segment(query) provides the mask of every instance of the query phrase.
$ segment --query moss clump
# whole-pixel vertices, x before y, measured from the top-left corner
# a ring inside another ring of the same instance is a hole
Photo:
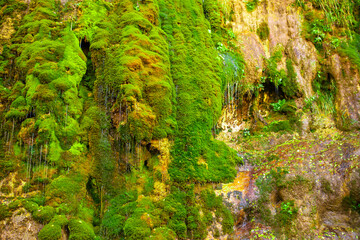
[[[130,218],[125,222],[124,227],[124,234],[126,239],[136,240],[137,239],[143,239],[149,236],[151,232],[151,230],[150,228],[144,220],[136,218]]]
[[[263,41],[267,39],[268,39],[270,31],[269,30],[268,24],[266,22],[262,22],[259,26],[256,32],[260,39]]]
[[[288,120],[284,120],[282,121],[274,121],[268,126],[267,127],[268,131],[277,132],[283,131],[290,132],[293,130],[292,126]]]
[[[92,226],[88,223],[82,220],[78,219],[71,219],[69,222],[68,227],[70,232],[69,239],[70,240],[91,240],[95,239],[95,234]]]
[[[53,180],[48,187],[48,192],[47,192],[49,199],[49,204],[57,208],[57,212],[69,214],[70,213],[74,213],[79,205],[78,197],[82,195],[85,187],[85,183],[81,175],[76,175],[72,177],[61,176]]]
[[[11,216],[10,210],[9,210],[8,206],[7,206],[3,204],[1,204],[0,207],[0,221],[5,219],[6,218]]]
[[[160,227],[153,230],[150,237],[155,239],[164,240],[171,240],[176,238],[176,235],[174,231],[166,227]]]
[[[126,215],[132,214],[136,207],[136,203],[134,202],[137,198],[137,192],[127,192],[124,194],[122,194],[116,197],[111,200],[111,204],[105,214],[102,223],[102,231],[106,237],[110,238],[115,238],[121,236],[124,234],[123,230],[124,224],[126,220]]]
[[[24,200],[23,205],[26,210],[32,213],[33,212],[37,211],[39,207],[40,206],[36,203],[30,200]]]
[[[294,68],[293,63],[291,59],[287,59],[286,63],[287,73],[287,77],[283,79],[283,84],[282,89],[286,96],[291,97],[299,96],[300,94],[299,85],[297,79],[297,75]]]
[[[281,60],[283,55],[283,46],[279,45],[275,48],[275,49],[270,58],[266,60],[266,65],[263,71],[264,79],[263,81],[268,81],[273,84],[274,84],[275,88],[275,91],[278,92],[279,87],[283,84],[283,80],[287,77],[286,73],[283,69],[279,70],[278,69],[278,64]]]
[[[115,39],[123,44],[118,45],[114,43],[112,46],[112,51],[106,51],[106,58],[105,64],[101,66],[97,72],[97,79],[94,83],[97,100],[102,103],[105,108],[111,108],[113,113],[112,118],[119,118],[117,125],[121,138],[125,141],[135,140],[137,142],[143,140],[148,141],[154,138],[158,139],[166,137],[173,132],[174,126],[169,124],[174,117],[173,108],[174,97],[173,84],[170,74],[170,64],[168,56],[168,50],[164,32],[158,26],[153,24],[156,20],[147,13],[127,7],[133,4],[129,1],[125,1],[117,6],[114,10],[118,15],[116,17],[119,23],[114,31]],[[103,61],[102,56],[99,56],[95,53],[92,60],[95,64]],[[151,6],[153,3],[144,4],[145,7],[156,11]],[[113,92],[111,97],[107,95],[107,91]],[[96,33],[93,38],[98,38]],[[103,71],[108,74],[102,75]]]
[[[57,224],[52,223],[48,223],[50,224],[45,225],[40,231],[38,235],[38,239],[41,240],[57,240],[61,239],[62,235],[61,232],[61,226]]]
[[[69,221],[65,215],[55,215],[52,219],[50,223],[61,226],[62,227],[66,226],[67,225]]]
[[[35,220],[42,223],[48,223],[53,217],[55,213],[55,211],[53,207],[49,206],[40,206],[38,209],[32,212],[32,215]]]
[[[21,200],[15,200],[13,201],[8,205],[9,209],[13,211],[14,210],[18,209],[21,205]]]
[[[250,0],[252,1],[248,1],[246,4],[246,8],[248,12],[251,12],[255,10],[259,3],[259,0]]]

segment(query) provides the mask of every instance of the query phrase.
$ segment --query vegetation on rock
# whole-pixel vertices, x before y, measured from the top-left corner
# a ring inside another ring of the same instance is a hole
[[[227,0],[113,0],[38,0],[34,1],[0,0],[0,197],[3,203],[0,207],[0,220],[10,221],[10,216],[19,212],[31,213],[32,219],[44,225],[36,237],[41,240],[64,238],[66,232],[69,239],[201,239],[233,235],[242,218],[228,209],[230,205],[218,191],[226,183],[234,181],[240,166],[250,160],[242,153],[249,149],[237,148],[239,143],[249,146],[255,141],[265,145],[268,137],[273,136],[293,141],[307,134],[337,127],[354,131],[360,125],[358,80],[360,68],[359,1],[312,0],[308,1],[297,0],[278,12],[290,15],[287,25],[299,21],[285,34],[289,41],[277,39],[284,29],[277,26],[269,16],[256,16],[265,9],[271,12],[277,3],[255,0],[238,2]],[[299,176],[294,177],[282,168],[274,168],[267,174],[257,176],[258,200],[251,214],[273,229],[269,236],[296,237],[296,224],[302,216],[301,204],[285,192],[296,185],[308,194],[311,190],[310,181]],[[347,196],[342,199],[343,208],[351,214],[359,213],[358,181],[355,173],[352,178]],[[353,148],[339,148],[342,163],[337,171],[344,171],[341,176],[354,173],[348,162]],[[321,180],[321,193],[333,194],[333,186]],[[265,168],[287,156],[270,155]],[[306,43],[302,48],[290,45],[299,38]],[[262,160],[251,158],[252,164],[262,166]],[[221,141],[224,135],[232,139],[230,144]],[[303,59],[315,59],[307,66]],[[238,199],[245,206],[250,201]],[[243,46],[251,47],[254,52],[247,51]],[[251,62],[252,53],[259,58]]]

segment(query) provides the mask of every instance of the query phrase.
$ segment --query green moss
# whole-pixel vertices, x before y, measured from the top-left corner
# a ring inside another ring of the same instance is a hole
[[[20,96],[14,100],[11,104],[10,107],[13,108],[19,108],[25,106],[26,106],[26,101],[24,97],[22,96]]]
[[[61,76],[61,72],[58,71],[58,67],[56,63],[52,62],[48,62],[41,65],[37,65],[34,69],[32,73],[33,73],[33,75],[39,79],[40,83],[45,84],[46,84],[57,78]]]
[[[155,228],[152,232],[149,238],[150,239],[155,238],[153,239],[166,240],[171,240],[176,238],[176,235],[174,231],[166,227],[158,227],[160,228]]]
[[[47,86],[45,85],[40,85],[42,84],[38,85],[33,96],[32,100],[36,100],[42,102],[47,102],[51,101],[55,99],[56,95],[55,91],[54,91]]]
[[[223,205],[223,201],[221,196],[216,196],[215,192],[211,190],[206,190],[201,192],[201,198],[207,210],[209,210],[213,212],[215,212],[216,219],[222,219],[221,223],[222,227],[222,230],[224,234],[230,234],[233,232],[234,220],[234,219],[229,209],[228,209]],[[211,221],[212,223],[212,217],[210,213]]]
[[[111,7],[110,3],[102,1],[95,1],[97,2],[87,0],[82,2],[77,6],[82,10],[82,14],[77,22],[77,26],[75,30],[77,36],[81,39],[86,39],[93,44],[91,47],[96,49],[94,42],[100,43],[93,39],[100,35],[98,31],[106,31],[106,34],[110,34],[107,31],[101,28],[105,20],[108,13],[109,8]],[[111,23],[106,25],[112,27]],[[106,41],[106,38],[102,38]]]
[[[208,21],[209,21],[212,33],[212,37],[215,43],[220,42],[221,42],[222,29],[221,26],[223,21],[224,21],[222,13],[222,9],[218,1],[214,0],[205,0],[203,3],[203,7],[205,16]]]
[[[151,230],[150,228],[144,220],[137,218],[130,218],[128,219],[127,219],[124,225],[124,234],[126,239],[130,239],[135,240],[140,239],[144,239],[149,236],[150,236]]]
[[[148,141],[152,139],[152,133],[155,123],[156,116],[153,113],[147,106],[142,104],[138,104],[135,110],[133,111],[128,115],[129,129],[136,141],[144,140],[148,140]]]
[[[123,236],[124,232],[123,231],[124,224],[126,220],[126,216],[127,216],[133,213],[136,207],[136,203],[134,202],[137,198],[137,192],[127,192],[123,194],[116,197],[111,200],[111,204],[104,216],[102,223],[102,231],[107,238],[113,239],[120,236]]]
[[[62,150],[63,151],[60,145],[60,143],[57,137],[56,136],[54,131],[51,133],[50,140],[51,141],[49,145],[50,151],[49,149],[49,154],[48,158],[50,162],[56,163],[59,162],[61,154]]]
[[[38,210],[39,209],[39,205],[38,204],[34,202],[29,200],[25,200],[23,203],[24,208],[31,213],[32,213]]]
[[[32,212],[32,215],[35,220],[42,223],[48,223],[53,217],[55,213],[55,211],[53,207],[48,206],[42,207],[44,206],[40,206],[38,209]]]
[[[10,202],[9,206],[8,204],[9,209],[13,211],[14,210],[18,209],[21,205],[21,200],[15,200],[11,202]]]
[[[61,226],[57,224],[52,223],[48,223],[50,224],[45,225],[40,231],[38,235],[38,239],[41,240],[57,240],[61,239],[62,235]]]
[[[278,91],[279,86],[281,86],[286,78],[287,78],[285,71],[283,69],[279,70],[278,69],[278,64],[281,60],[283,55],[283,48],[280,44],[275,49],[271,55],[270,59],[266,59],[266,65],[263,71],[264,77],[264,81],[268,81],[274,84],[275,86],[276,91]]]
[[[297,75],[294,68],[293,63],[291,59],[287,59],[286,63],[287,73],[287,77],[283,79],[283,84],[282,89],[285,94],[289,97],[293,97],[301,95],[300,94],[300,90],[299,85],[297,79]]]
[[[259,3],[259,0],[251,0],[246,3],[246,8],[248,12],[250,12],[254,11],[257,7]]]
[[[340,53],[342,53],[344,55],[348,56],[352,63],[360,70],[360,36],[359,34],[355,34],[353,40],[347,43],[343,43],[341,46]]]
[[[67,225],[69,221],[65,215],[55,215],[52,219],[50,223],[54,224],[55,225],[60,225],[58,226],[63,227]]]
[[[280,225],[278,226],[281,227],[289,227],[290,223],[296,218],[298,210],[299,209],[295,207],[294,201],[285,201],[281,203],[280,209],[277,209],[277,213],[275,216],[276,224]]]
[[[281,121],[273,121],[268,127],[267,125],[267,129],[268,131],[277,132],[284,131],[291,132],[293,130],[292,126],[288,120],[285,120]]]
[[[231,169],[231,165],[235,164],[235,155],[225,146],[211,141],[211,130],[220,114],[222,102],[220,71],[221,73],[220,63],[217,59],[217,52],[209,46],[216,46],[211,38],[204,18],[199,19],[199,27],[191,26],[192,13],[178,2],[164,1],[164,4],[160,6],[160,11],[172,16],[162,23],[162,27],[165,31],[171,43],[173,53],[170,58],[171,64],[171,71],[174,83],[177,87],[177,114],[176,119],[179,127],[172,154],[174,159],[169,170],[170,175],[174,181],[184,182],[194,178],[200,181],[216,181],[232,179],[234,173]],[[197,44],[192,35],[193,31],[203,40],[203,44]],[[216,5],[214,1],[204,2],[204,7],[211,9]],[[197,163],[200,158],[206,158],[207,168],[203,165]],[[226,158],[221,154],[228,154],[230,161],[221,161]],[[181,27],[174,23],[177,22],[189,23]],[[205,14],[210,14],[208,17],[211,19],[211,10],[205,10]]]
[[[95,234],[92,226],[88,223],[82,220],[78,219],[71,219],[69,222],[68,227],[70,232],[69,239],[70,240],[91,240],[95,239]]]
[[[49,203],[51,203],[57,209],[57,213],[63,213],[65,214],[74,213],[77,209],[80,203],[79,201],[79,197],[82,196],[82,192],[85,187],[85,183],[83,181],[83,177],[79,175],[76,175],[71,177],[65,176],[60,176],[52,181],[50,185],[48,186],[47,195],[49,199]]]
[[[25,118],[27,113],[25,111],[21,111],[17,109],[12,109],[6,113],[5,118],[9,119],[20,120],[18,119],[23,119]]]
[[[76,156],[80,156],[83,152],[84,154],[86,147],[84,146],[85,145],[78,142],[75,142],[71,147],[69,151],[72,152],[70,153]]]
[[[173,130],[167,123],[169,118],[173,115],[173,105],[174,93],[172,90],[172,84],[170,76],[170,70],[167,45],[165,38],[165,34],[156,26],[151,23],[144,14],[122,6],[128,6],[124,3],[114,10],[121,12],[118,19],[119,23],[115,39],[122,43],[120,46],[114,44],[112,52],[108,51],[105,63],[101,69],[97,74],[98,78],[94,85],[98,96],[103,96],[98,99],[105,106],[118,111],[120,115],[126,116],[126,119],[118,127],[122,137],[135,139],[135,141],[145,140],[148,141],[154,137],[159,138],[167,137]],[[118,96],[117,100],[110,102],[105,91],[115,92],[112,95]],[[98,61],[96,53],[95,55],[94,62]],[[98,75],[105,71],[106,75]],[[93,36],[97,40],[97,33]],[[156,135],[153,134],[156,127]]]
[[[147,180],[144,186],[144,191],[146,195],[147,195],[153,191],[154,189],[154,181],[153,177],[147,177]]]
[[[267,23],[266,22],[262,22],[259,26],[256,32],[260,39],[263,41],[267,39],[268,39],[269,35],[269,28]]]
[[[11,216],[10,210],[9,212],[9,207],[3,204],[1,204],[0,207],[0,221],[5,220],[3,219],[7,218]]]
[[[175,232],[180,239],[184,239],[186,238],[187,226],[185,222],[181,221],[171,220],[169,223],[169,227]]]

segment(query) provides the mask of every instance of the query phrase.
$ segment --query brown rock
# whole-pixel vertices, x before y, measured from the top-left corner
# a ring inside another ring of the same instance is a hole
[[[335,80],[337,89],[336,100],[337,119],[338,126],[347,129],[360,128],[360,86],[359,84],[360,80],[359,71],[353,67],[348,59],[344,57],[341,57],[337,54],[331,56],[330,61],[330,72],[332,76]]]
[[[43,226],[42,224],[38,223],[32,219],[31,214],[24,209],[25,208],[20,208],[14,212],[11,218],[8,218],[0,222],[0,239],[5,240],[36,240],[39,232]]]
[[[318,63],[317,58],[317,52],[315,47],[312,43],[305,40],[301,38],[297,38],[290,41],[289,42],[286,47],[286,53],[293,62],[295,71],[297,75],[297,80],[301,90],[305,93],[305,97],[309,97],[313,95],[312,85],[312,81],[316,75]]]

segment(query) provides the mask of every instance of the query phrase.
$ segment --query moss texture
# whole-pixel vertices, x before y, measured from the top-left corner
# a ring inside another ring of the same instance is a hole
[[[289,58],[285,65],[286,51],[280,46],[274,48],[269,59],[264,60],[263,77],[251,85],[244,75],[245,63],[239,49],[240,44],[229,23],[234,14],[224,2],[216,0],[116,0],[112,1],[100,0],[39,0],[30,2],[0,0],[0,50],[0,179],[16,173],[17,192],[26,198],[19,200],[24,208],[32,214],[33,219],[45,225],[39,234],[38,239],[61,239],[62,230],[69,230],[69,239],[205,239],[208,233],[208,227],[215,222],[221,222],[222,228],[217,229],[216,236],[233,233],[234,218],[213,190],[213,184],[230,182],[235,179],[237,165],[242,163],[235,150],[215,138],[222,111],[232,105],[250,104],[250,115],[258,112],[261,91],[266,85],[284,99],[273,105],[282,103],[277,112],[283,118],[274,121],[263,129],[268,132],[292,132],[295,124],[299,123],[294,99],[303,95],[293,63]],[[325,43],[331,42],[332,24],[349,25],[341,20],[332,22],[321,14],[321,6],[314,1],[313,10],[304,10],[304,36],[315,44],[320,53],[327,54]],[[336,90],[333,82],[323,76],[325,69],[313,82],[313,88],[318,94],[317,102],[333,101]],[[343,51],[357,66],[359,36],[355,34],[352,42],[343,45]],[[255,31],[264,44],[269,37],[269,25],[263,21]],[[12,209],[2,204],[0,211],[0,220],[10,217]],[[245,4],[250,15],[262,2],[253,0]],[[290,218],[285,210],[279,209],[279,222],[287,223]],[[321,110],[334,112],[333,103]],[[357,23],[353,20],[347,30],[352,30]],[[284,203],[284,208],[295,207],[290,203]]]
[[[1,3],[3,16],[12,17],[23,10],[23,16],[12,34],[12,38],[2,47],[0,60],[1,98],[9,107],[1,111],[5,131],[11,131],[8,154],[16,154],[16,161],[6,168],[11,171],[24,167],[24,175],[28,182],[23,188],[23,192],[30,192],[36,188],[42,188],[45,200],[39,204],[31,200],[23,203],[37,221],[47,224],[39,235],[40,239],[58,239],[60,228],[67,226],[70,231],[70,239],[91,239],[95,236],[88,223],[101,228],[98,232],[109,238],[125,237],[129,239],[139,239],[151,236],[158,238],[171,239],[175,237],[201,239],[205,237],[205,223],[197,211],[205,207],[200,204],[193,206],[195,194],[193,182],[208,183],[230,181],[235,175],[236,154],[223,143],[213,139],[212,130],[220,115],[223,102],[223,94],[229,84],[235,84],[243,73],[243,60],[234,47],[235,35],[225,27],[225,15],[219,3],[215,0],[199,1],[192,0],[130,1],[67,1],[64,5],[55,0],[48,1],[38,0],[25,5],[13,1]],[[105,211],[109,202],[115,204],[118,197],[135,190],[135,197],[128,200],[122,200],[116,216],[109,216]],[[231,77],[224,73],[222,56],[231,56],[232,61],[224,65]],[[59,218],[59,213],[73,219],[60,224],[54,220]],[[179,213],[173,206],[184,205]],[[137,189],[131,186],[135,182],[141,184]],[[166,204],[156,203],[160,199],[166,199]],[[174,214],[178,217],[164,224]],[[188,191],[187,195],[180,194],[181,190]],[[15,66],[16,74],[9,72]],[[165,211],[165,215],[158,214]]]

